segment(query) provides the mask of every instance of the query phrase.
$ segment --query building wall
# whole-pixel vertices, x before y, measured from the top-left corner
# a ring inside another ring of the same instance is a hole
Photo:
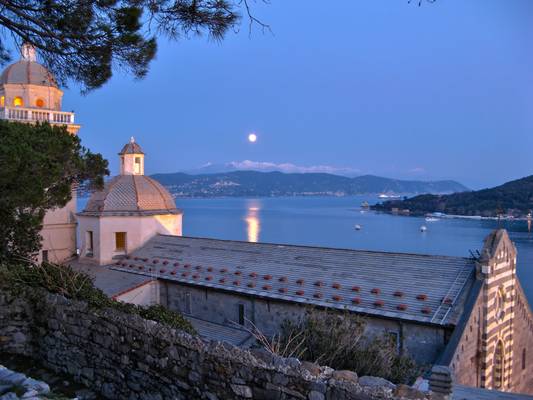
[[[76,222],[75,217],[77,196],[73,190],[72,198],[66,206],[62,208],[48,211],[45,216],[43,222],[43,228],[40,233],[42,237],[42,248],[38,256],[38,262],[43,261],[43,256],[47,253],[48,261],[56,263],[61,263],[71,258],[76,255]]]
[[[78,218],[80,233],[80,254],[83,259],[91,260],[101,265],[112,263],[114,257],[125,255],[134,251],[146,243],[152,237],[156,234],[178,235],[182,235],[182,215],[168,214],[167,215],[145,216],[114,216],[96,217],[79,215]],[[126,251],[117,251],[115,248],[115,232],[126,232]],[[87,231],[93,231],[93,250],[92,254],[88,252]]]
[[[474,303],[472,307],[469,315],[465,315],[466,321],[462,327],[457,327],[462,331],[458,331],[459,337],[457,345],[454,343],[455,348],[447,361],[448,366],[450,367],[458,384],[475,387],[481,387],[481,350],[482,350],[484,299],[483,292],[481,289],[477,294],[476,298],[472,299]]]
[[[516,276],[516,250],[505,231],[494,231],[486,241],[482,256],[477,268],[477,278],[481,288],[463,326],[458,327],[459,340],[451,339],[451,344],[455,346],[450,354],[445,354],[445,364],[451,367],[458,383],[463,385],[521,393],[533,394],[533,349],[533,315]]]
[[[161,303],[170,309],[207,321],[232,326],[239,325],[239,305],[244,305],[245,326],[250,327],[252,322],[263,334],[271,335],[279,331],[280,326],[284,320],[296,320],[302,317],[308,308],[303,304],[265,299],[207,288],[199,288],[168,281],[163,282],[161,292]],[[366,317],[367,327],[366,333],[370,336],[389,334],[396,336],[398,341],[398,350],[411,356],[421,363],[433,363],[444,347],[445,334],[443,328],[435,327],[389,319]]]
[[[517,284],[514,329],[514,354],[512,374],[512,390],[521,393],[533,394],[533,314],[529,305],[526,297],[518,281]]]
[[[481,387],[507,391],[512,390],[512,369],[514,353],[513,336],[514,311],[516,298],[516,251],[505,231],[496,231],[493,238],[487,239],[482,260],[479,266],[479,277],[484,280],[483,291],[482,336],[481,359],[482,365],[481,378]],[[497,353],[502,353],[501,358]]]
[[[52,87],[37,85],[5,84],[3,87],[3,94],[0,94],[5,96],[5,106],[9,107],[13,107],[13,99],[16,97],[21,97],[24,103],[23,107],[30,108],[37,108],[36,103],[37,99],[42,99],[44,103],[43,111],[48,110],[53,110],[57,111],[61,110],[61,104],[63,93],[60,89]]]

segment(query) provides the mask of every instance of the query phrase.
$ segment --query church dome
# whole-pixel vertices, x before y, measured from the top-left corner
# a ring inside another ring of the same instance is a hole
[[[120,175],[115,177],[105,185],[104,190],[93,193],[86,207],[80,215],[102,216],[107,215],[119,215],[123,216],[136,215],[143,215],[182,214],[181,210],[177,209],[174,201],[171,195],[160,183],[149,177],[142,175]]]
[[[22,49],[22,56],[21,60],[10,65],[5,69],[0,77],[0,84],[28,84],[52,87],[58,87],[57,83],[53,75],[43,66],[36,61],[35,50],[34,48],[28,45],[24,45]]]

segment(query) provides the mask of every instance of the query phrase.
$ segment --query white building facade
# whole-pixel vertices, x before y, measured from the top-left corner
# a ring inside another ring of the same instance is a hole
[[[144,153],[138,144],[132,138],[129,143],[125,145],[120,153],[120,174],[109,181],[103,190],[93,193],[85,209],[77,215],[78,219],[80,238],[80,256],[82,260],[96,263],[102,265],[111,263],[113,259],[124,257],[143,245],[156,234],[182,235],[182,211],[176,208],[174,200],[168,191],[156,181],[144,175]]]

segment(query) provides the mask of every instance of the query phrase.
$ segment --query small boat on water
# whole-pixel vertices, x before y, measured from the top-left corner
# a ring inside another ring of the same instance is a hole
[[[383,199],[398,199],[402,197],[400,195],[392,194],[390,194],[382,193],[378,195],[378,198]]]
[[[420,228],[421,233],[422,232],[426,232],[427,231],[427,227],[424,225],[423,224]]]
[[[358,224],[356,224],[354,228],[356,229],[354,230],[361,230],[362,228],[362,226]]]
[[[429,216],[425,218],[425,221],[430,222],[435,222],[439,221],[439,219],[434,217]]]
[[[367,201],[363,201],[361,204],[361,208],[366,209],[368,209],[370,207],[368,202]]]

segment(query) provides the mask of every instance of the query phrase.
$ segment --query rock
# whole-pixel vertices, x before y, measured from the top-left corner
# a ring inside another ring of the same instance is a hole
[[[22,383],[27,377],[23,374],[10,371],[10,373],[2,377],[1,381],[7,384],[18,385]]]
[[[252,389],[248,386],[242,385],[230,384],[231,388],[236,395],[245,398],[252,398]]]
[[[326,382],[322,381],[314,381],[316,382],[312,382],[310,386],[311,391],[316,391],[320,393],[325,394],[327,390],[327,387]]]
[[[359,378],[358,382],[361,386],[376,387],[384,387],[393,390],[397,387],[393,383],[383,378],[377,377],[368,376],[364,376]]]
[[[90,390],[88,389],[82,389],[75,392],[76,398],[79,400],[95,400],[96,398],[96,394]]]
[[[22,397],[22,399],[28,399],[37,397],[40,394],[36,391],[37,390],[31,389],[27,391],[26,391]]]
[[[202,378],[202,376],[198,373],[195,371],[191,371],[188,375],[188,380],[194,384],[201,382]]]
[[[321,371],[320,366],[315,363],[310,362],[306,361],[302,361],[301,364],[301,368],[306,370],[313,375],[316,376],[320,375]]]
[[[412,387],[420,391],[425,392],[429,391],[429,382],[428,380],[421,377],[418,377]]]
[[[399,384],[394,392],[395,397],[407,398],[411,400],[417,400],[426,399],[426,395],[422,392],[418,390],[407,385],[401,384]]]
[[[10,391],[10,389],[14,386],[12,385],[9,384],[5,385],[0,385],[0,395],[2,395]]]
[[[48,384],[44,382],[36,380],[32,378],[28,378],[22,382],[22,386],[26,387],[25,388],[33,390],[37,392],[37,394],[44,395],[49,393],[50,392],[50,388]]]
[[[333,372],[331,378],[340,381],[347,381],[355,383],[359,382],[358,381],[358,376],[355,372],[347,370],[338,370]]]
[[[8,392],[10,393],[5,394],[1,396],[0,395],[0,400],[19,400],[18,396],[14,393],[12,392]]]
[[[273,389],[265,388],[266,389],[254,387],[253,390],[253,399],[262,400],[280,400],[281,398],[282,392],[276,389],[272,390]]]
[[[310,391],[308,395],[308,400],[324,400],[325,398],[324,394],[321,393],[316,391]]]

